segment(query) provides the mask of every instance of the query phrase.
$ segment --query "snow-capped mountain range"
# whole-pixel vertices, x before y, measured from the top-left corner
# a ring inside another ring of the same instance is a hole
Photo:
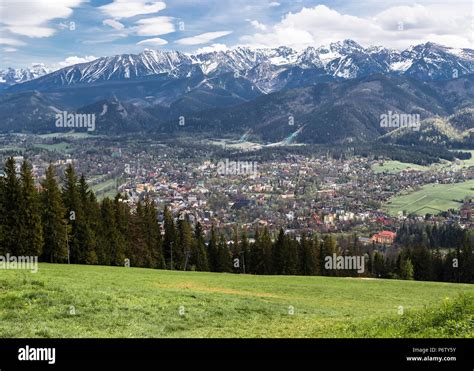
[[[52,72],[53,71],[42,63],[34,63],[31,67],[27,68],[18,68],[16,69],[12,68],[8,68],[0,71],[0,85],[12,85],[32,80]]]
[[[35,65],[32,70],[20,70],[8,69],[0,72],[0,83],[15,85],[13,91],[24,90],[46,90],[111,81],[146,80],[165,76],[172,79],[184,79],[199,76],[202,81],[224,74],[234,74],[235,78],[246,78],[263,93],[277,91],[286,86],[290,80],[295,79],[295,75],[302,79],[312,79],[316,81],[343,80],[379,73],[389,75],[405,75],[421,80],[448,80],[474,72],[474,49],[456,49],[428,42],[399,51],[378,46],[365,48],[350,39],[317,48],[311,47],[299,51],[283,46],[278,48],[258,49],[243,47],[228,50],[192,55],[176,51],[146,50],[138,54],[125,54],[100,58],[90,62],[74,65],[52,72],[42,65]]]

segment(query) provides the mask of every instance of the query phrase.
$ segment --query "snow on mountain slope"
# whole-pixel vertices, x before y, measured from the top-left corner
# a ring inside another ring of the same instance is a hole
[[[428,42],[399,51],[378,46],[365,48],[352,40],[345,40],[317,48],[311,47],[298,51],[285,46],[265,49],[260,48],[238,47],[234,49],[190,55],[175,51],[167,51],[146,49],[138,54],[125,54],[100,58],[90,62],[70,66],[48,74],[44,66],[37,65],[35,69],[27,72],[10,69],[0,72],[0,83],[9,85],[23,83],[21,90],[52,89],[82,84],[121,80],[151,79],[161,76],[171,79],[191,78],[195,76],[216,76],[227,73],[233,73],[236,79],[243,76],[267,93],[284,86],[282,82],[282,74],[296,67],[305,70],[321,71],[328,77],[336,79],[350,79],[375,73],[411,76],[421,80],[443,80],[453,78],[474,72],[474,49],[455,49]]]

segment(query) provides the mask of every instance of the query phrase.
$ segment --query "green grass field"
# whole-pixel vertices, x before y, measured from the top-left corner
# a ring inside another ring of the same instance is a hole
[[[381,173],[385,172],[390,173],[397,173],[403,170],[410,169],[420,171],[424,171],[429,169],[429,167],[415,164],[399,162],[400,161],[386,161],[382,164],[376,164],[372,165],[372,170],[376,173]]]
[[[61,143],[51,144],[36,144],[35,147],[47,150],[53,152],[57,152],[66,154],[67,153],[71,152],[72,150],[69,143],[65,142],[59,142]]]
[[[91,186],[91,188],[97,196],[98,199],[101,200],[104,198],[108,197],[112,199],[116,196],[117,192],[116,183],[116,179],[108,179],[104,181]]]
[[[420,215],[424,215],[427,213],[435,214],[450,209],[460,209],[462,200],[467,196],[474,196],[474,179],[469,181],[452,184],[428,184],[424,186],[419,190],[408,194],[399,195],[390,199],[384,207],[391,215],[396,215],[400,211],[406,210],[409,213],[414,213]]]
[[[38,273],[15,270],[0,270],[0,337],[285,337],[473,337],[474,285],[463,284],[348,278],[280,276],[261,276],[169,271],[136,268],[40,264]]]

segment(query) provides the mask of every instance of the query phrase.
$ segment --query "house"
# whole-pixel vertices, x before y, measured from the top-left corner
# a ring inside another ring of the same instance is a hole
[[[396,236],[396,233],[389,231],[382,231],[372,236],[371,240],[376,243],[379,244],[393,244],[394,241]]]

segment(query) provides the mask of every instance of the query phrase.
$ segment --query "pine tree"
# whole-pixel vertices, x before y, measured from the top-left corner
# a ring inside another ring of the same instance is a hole
[[[255,234],[255,242],[250,246],[251,265],[249,266],[250,270],[250,273],[257,274],[265,274],[265,270],[264,259],[265,259],[262,241],[262,235],[257,227]]]
[[[116,221],[114,202],[107,198],[102,200],[100,207],[100,225],[101,231],[99,239],[99,243],[98,256],[99,264],[123,266],[125,258],[124,247],[121,243]]]
[[[287,274],[288,251],[287,240],[284,232],[282,228],[280,228],[279,233],[277,239],[274,244],[273,249],[273,268],[274,274],[281,275]]]
[[[288,256],[286,264],[286,274],[291,275],[300,275],[302,274],[299,268],[299,251],[298,243],[295,238],[291,238],[288,236],[286,236],[286,245],[288,245]]]
[[[273,274],[272,259],[272,248],[273,246],[270,234],[267,228],[265,226],[261,239],[261,247],[263,254],[263,274]]]
[[[218,248],[218,254],[217,271],[220,272],[231,272],[233,271],[232,264],[232,257],[231,252],[227,244],[227,242],[223,234],[221,234],[219,239]]]
[[[410,258],[408,257],[404,258],[400,253],[400,278],[406,280],[413,280],[414,276],[414,270],[413,265]]]
[[[385,278],[387,273],[386,268],[386,264],[384,256],[380,252],[376,251],[375,252],[373,258],[373,272],[376,278]]]
[[[194,241],[193,258],[192,262],[195,267],[197,271],[208,271],[209,269],[208,259],[207,257],[205,240],[204,236],[203,229],[200,223],[198,222],[195,227],[194,236]]]
[[[84,176],[82,175],[79,181],[78,188],[80,211],[76,216],[76,220],[75,221],[77,237],[78,251],[80,251],[80,263],[89,264],[98,264],[98,259],[96,251],[97,247],[97,241],[94,229],[93,228],[94,209],[93,200],[90,196],[92,193],[89,188]]]
[[[194,244],[192,232],[187,217],[179,218],[178,225],[178,248],[176,250],[177,263],[179,263],[178,269],[185,270],[189,270],[189,259],[191,255]]]
[[[19,226],[19,237],[17,242],[18,246],[18,255],[39,256],[42,254],[43,246],[43,231],[40,207],[39,196],[34,184],[34,181],[30,167],[26,161],[24,161],[21,167],[20,182],[20,203],[18,212],[21,223]]]
[[[332,257],[335,252],[336,254],[337,245],[336,247],[336,242],[333,236],[331,235],[326,235],[323,240],[323,242],[320,247],[320,271],[322,275],[335,275],[334,271],[326,270],[325,266],[325,262],[327,257]]]
[[[1,224],[3,226],[2,239],[0,245],[4,253],[8,253],[17,256],[18,255],[18,241],[20,237],[21,220],[18,212],[20,205],[21,192],[20,183],[17,177],[15,160],[11,157],[6,160],[4,169],[5,177],[2,181],[1,185],[2,191],[2,196],[3,212],[0,216]]]
[[[170,211],[166,206],[164,212],[164,229],[163,250],[164,258],[167,265],[170,269],[175,269],[176,263],[176,255],[175,251],[177,246],[177,235],[175,223]]]
[[[319,236],[318,235],[314,235],[313,240],[313,247],[315,262],[316,265],[315,270],[315,275],[321,275],[321,271],[320,270],[321,266],[320,262],[321,260],[321,250],[320,245],[321,245]]]
[[[125,264],[126,258],[132,264],[135,259],[133,256],[132,242],[133,240],[131,235],[132,223],[132,218],[130,209],[128,205],[122,201],[121,195],[117,194],[114,200],[114,211],[116,227],[119,243],[121,247],[118,255],[116,260],[118,264],[121,258],[121,254],[123,254],[123,260],[121,264]],[[158,268],[164,268],[162,266]]]
[[[304,275],[315,275],[317,272],[317,266],[316,255],[313,248],[312,240],[308,240],[303,233],[300,244],[301,255],[300,260],[301,258],[301,273]]]
[[[46,171],[46,177],[42,183],[42,190],[40,196],[42,215],[42,221],[44,241],[43,256],[42,260],[54,263],[62,263],[67,262],[68,254],[66,237],[67,231],[67,225],[64,217],[66,210],[63,204],[60,190],[55,178],[56,176],[56,171],[53,165],[49,165]]]
[[[78,225],[80,223],[84,223],[84,210],[82,209],[80,199],[78,187],[78,180],[73,166],[69,164],[65,171],[65,175],[64,184],[62,190],[63,203],[66,208],[66,213],[65,217],[68,223],[71,227],[71,232],[68,238],[70,262],[78,264],[82,262],[84,257],[81,248],[81,242],[82,236],[79,235],[83,232],[82,226]]]
[[[250,246],[247,235],[247,231],[243,230],[241,234],[240,244],[240,248],[242,260],[241,265],[241,272],[244,273],[248,273],[248,268],[251,264],[250,247]]]
[[[209,264],[209,267],[212,272],[217,272],[219,268],[218,253],[218,245],[217,234],[213,225],[211,228],[209,241],[207,251],[208,260]]]
[[[146,237],[143,232],[146,228],[144,227],[145,211],[143,205],[141,201],[139,201],[136,206],[136,210],[130,217],[130,226],[129,230],[131,237],[129,256],[128,254],[126,258],[130,259],[130,264],[135,267],[146,267],[147,263],[150,258],[150,251],[147,245]],[[119,230],[117,227],[117,231]]]
[[[417,245],[413,250],[411,257],[414,268],[414,276],[415,280],[431,280],[432,276],[431,255],[429,251],[425,245]]]
[[[142,225],[142,232],[146,245],[146,258],[145,265],[154,268],[163,268],[165,267],[162,249],[162,242],[161,229],[158,220],[158,216],[156,208],[152,200],[147,198],[144,205],[143,211],[141,216],[142,220],[141,227]]]

